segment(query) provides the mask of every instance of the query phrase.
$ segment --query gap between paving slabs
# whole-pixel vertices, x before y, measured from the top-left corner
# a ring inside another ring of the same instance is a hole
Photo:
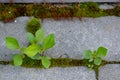
[[[11,4],[13,3],[9,4],[0,4],[0,20],[4,21],[6,24],[6,22],[10,22],[14,21],[16,17],[23,16],[32,16],[43,19],[46,18],[50,18],[59,19],[63,18],[67,19],[75,17],[82,19],[80,18],[85,17],[93,17],[110,16],[120,16],[120,5],[119,7],[116,3],[116,6],[112,6],[112,8],[104,7],[106,6],[100,6],[103,8],[100,8],[98,4],[94,2],[86,2],[88,3],[74,4],[69,5],[71,6],[66,6],[66,5],[62,7],[63,6],[57,6],[50,4],[43,5],[41,4]]]
[[[55,58],[51,60],[51,64],[50,68],[55,67],[70,67],[81,66],[85,66],[87,65],[83,62],[84,60],[73,59],[67,58],[57,58],[59,59],[56,58],[55,60]],[[45,68],[41,65],[41,61],[39,60],[33,60],[27,57],[28,58],[24,58],[23,61],[22,67],[31,68]],[[120,64],[120,61],[108,61],[110,62],[103,60],[101,66],[97,66],[93,68],[95,69],[93,69],[95,72],[96,76],[96,80],[99,80],[99,76],[98,78],[99,74],[99,68],[109,64]],[[13,61],[0,61],[0,64],[3,65],[9,65],[9,64],[13,65]]]

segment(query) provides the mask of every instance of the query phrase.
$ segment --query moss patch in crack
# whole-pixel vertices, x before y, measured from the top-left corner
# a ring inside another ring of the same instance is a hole
[[[99,78],[99,67],[97,65],[95,68],[94,66],[94,70],[96,75],[96,80],[99,80],[98,76]]]
[[[75,59],[63,58],[54,58],[52,59],[51,60],[51,66],[49,67],[68,67],[79,66],[83,66],[83,64],[82,60]],[[22,65],[23,67],[32,68],[44,68],[42,65],[40,60],[33,60],[28,57],[27,57],[23,59],[23,64]]]
[[[50,68],[53,67],[67,67],[82,66],[88,66],[88,64],[94,64],[92,63],[88,63],[88,61],[84,59],[82,60],[77,59],[65,58],[54,58],[52,59],[51,60],[51,64]],[[40,60],[34,60],[28,57],[25,57],[23,60],[23,62],[22,67],[31,68],[44,68],[42,65]],[[93,69],[95,72],[96,76],[96,80],[99,80],[99,68],[105,65],[110,64],[120,64],[120,61],[107,61],[103,60],[101,65],[97,66],[98,65],[94,65]],[[3,65],[7,65],[12,64],[13,66],[13,61],[0,61],[0,64]]]
[[[12,64],[12,61],[0,61],[0,64],[5,65]]]
[[[86,60],[82,60],[69,58],[52,58],[51,61],[51,66],[49,67],[67,67],[82,66],[87,66],[87,64],[86,62],[85,64]],[[28,57],[25,57],[23,60],[23,62],[22,67],[31,68],[44,68],[41,63],[41,60],[34,60]],[[120,64],[120,61],[107,61],[103,60],[101,65],[97,66],[94,66],[93,69],[94,69],[96,74],[98,74],[99,70],[99,68],[105,65],[110,64]],[[0,64],[3,65],[7,65],[12,64],[13,66],[13,61],[0,61]]]
[[[85,3],[79,3],[73,4],[69,6],[64,4],[59,6],[57,6],[53,4],[45,4],[47,5],[43,4],[0,4],[0,13],[1,11],[0,19],[4,20],[3,21],[9,18],[10,19],[14,19],[15,17],[22,16],[32,16],[43,19],[46,18],[55,18],[53,19],[68,18],[66,19],[73,17],[79,17],[77,18],[86,17],[91,17],[96,18],[94,17],[109,16],[120,16],[120,7],[119,5],[117,6],[113,9],[108,9],[106,10],[100,9],[98,4],[94,2],[87,2]],[[10,12],[11,16],[9,15],[8,15]],[[6,14],[4,14],[5,12]]]

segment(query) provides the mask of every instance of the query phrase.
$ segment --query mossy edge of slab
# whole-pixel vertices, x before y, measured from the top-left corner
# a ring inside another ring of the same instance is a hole
[[[88,62],[85,60],[83,58],[83,60],[68,58],[52,58],[51,61],[51,66],[48,68],[57,67],[68,67],[83,66],[87,66]],[[25,57],[23,60],[23,65],[22,63],[21,67],[30,68],[44,68],[42,64],[41,65],[41,60],[34,60],[28,57]],[[96,80],[99,80],[99,68],[107,64],[120,64],[120,61],[108,61],[110,62],[103,60],[101,65],[93,67],[94,72],[95,70]],[[0,64],[3,65],[11,65],[9,64],[13,65],[13,61],[0,61]]]
[[[82,66],[87,66],[88,62],[85,60],[83,58],[83,60],[68,58],[52,58],[51,61],[51,66],[49,67],[67,67]],[[41,60],[35,60],[28,58],[30,57],[25,57],[23,60],[23,64],[21,65],[22,67],[31,68],[44,68],[41,63]],[[103,60],[101,65],[99,66],[95,66],[95,68],[106,65],[107,64],[120,64],[120,61],[107,61]],[[8,65],[9,64],[13,65],[13,61],[0,61],[0,64],[3,65]]]
[[[108,9],[106,10],[100,9],[98,4],[94,2],[87,2],[85,3],[80,3],[72,4],[69,6],[65,6],[67,5],[63,4],[63,7],[59,6],[55,6],[54,4],[12,4],[14,3],[6,4],[0,4],[0,20],[4,21],[5,22],[10,22],[14,21],[15,18],[21,16],[34,16],[34,17],[43,19],[46,18],[52,18],[58,20],[62,18],[68,19],[72,19],[74,17],[80,18],[81,19],[83,17],[91,17],[93,18],[105,16],[120,16],[120,7],[119,5],[112,9]]]

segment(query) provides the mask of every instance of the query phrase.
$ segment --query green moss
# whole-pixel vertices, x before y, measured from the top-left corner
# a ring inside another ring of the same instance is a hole
[[[11,64],[13,62],[11,61],[0,61],[0,64],[5,65]]]
[[[62,6],[57,6],[50,4],[45,5],[43,4],[14,4],[10,5],[8,4],[4,4],[0,5],[0,13],[1,11],[0,19],[5,20],[10,20],[16,18],[14,17],[23,16],[34,16],[34,17],[43,19],[46,18],[53,18],[55,19],[66,18],[68,19],[72,17],[76,17],[80,18],[85,17],[92,17],[94,18],[104,16],[120,16],[120,6],[116,6],[114,9],[110,9],[104,10],[100,9],[98,4],[94,2],[88,2],[84,3],[74,4],[70,6],[60,7]],[[11,13],[8,13],[9,12]],[[34,31],[33,32],[34,34]]]
[[[116,6],[113,10],[114,11],[114,15],[119,16],[120,16],[120,6]]]
[[[87,62],[89,61],[85,59],[81,60],[77,59],[65,58],[52,58],[51,61],[51,66],[49,67],[67,67],[82,66],[88,66],[88,64],[94,64],[91,62],[92,63]],[[33,68],[44,68],[41,63],[41,60],[34,60],[26,56],[23,60],[23,62],[22,67]],[[108,64],[120,64],[120,61],[108,61],[110,62],[103,60],[101,65],[97,66],[98,65],[94,65],[93,69],[97,72],[95,73],[98,74],[99,70],[100,67]],[[13,61],[0,61],[0,64],[5,65],[12,64],[13,66]]]
[[[0,4],[0,20],[2,20],[2,4]]]
[[[51,60],[51,66],[49,67],[66,67],[79,66],[83,66],[82,60],[75,59],[63,58],[59,58],[55,59],[55,58]],[[32,68],[30,67],[34,68],[32,67],[37,68],[44,68],[42,65],[40,60],[33,60],[27,57],[25,58],[24,58],[22,66],[25,67]]]
[[[16,9],[15,13],[16,17],[23,16],[25,16],[27,12],[26,7],[25,9],[26,5],[24,4],[18,4],[20,5],[14,4],[14,8]]]
[[[34,12],[33,16],[39,18],[43,18],[41,19],[46,18],[52,17],[51,16],[51,12],[48,10],[50,9],[49,6],[40,4],[36,4],[38,5],[34,5]]]
[[[106,13],[108,14],[106,15],[113,16],[111,15],[120,16],[120,6],[117,6],[113,9],[108,9],[103,11]]]
[[[120,61],[109,61],[111,62],[107,62],[106,64],[120,64]]]
[[[28,21],[26,28],[27,31],[31,33],[35,34],[36,31],[41,28],[41,24],[39,20],[36,18],[32,18],[32,19]]]
[[[86,10],[94,12],[95,11],[96,12],[100,10],[99,7],[99,5],[97,3],[93,2],[85,2],[87,3],[80,4],[80,8],[86,9]]]
[[[26,5],[25,9],[26,7],[26,15],[31,16],[34,14],[35,8],[34,10],[34,5],[33,4],[30,4]]]
[[[95,68],[94,66],[94,70],[96,75],[96,80],[99,80],[98,76],[99,78],[99,67],[97,65]]]
[[[2,10],[1,14],[2,16],[2,20],[5,22],[9,22],[14,21],[15,17],[16,17],[15,12],[16,10],[13,6],[9,5],[5,5],[7,6],[3,5],[1,9]]]

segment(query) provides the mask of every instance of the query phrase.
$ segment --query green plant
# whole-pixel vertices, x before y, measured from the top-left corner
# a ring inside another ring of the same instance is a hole
[[[103,47],[99,47],[98,49],[93,51],[93,52],[90,50],[85,50],[83,53],[84,60],[85,58],[87,60],[87,64],[86,65],[91,69],[95,66],[100,66],[100,65],[102,62],[102,58],[104,58],[107,54],[107,49]]]
[[[29,20],[26,26],[26,30],[31,33],[34,34],[35,34],[36,31],[41,28],[41,26],[40,21],[36,18],[31,18],[33,19]]]
[[[39,29],[35,34],[35,36],[31,33],[28,32],[27,35],[27,39],[31,44],[27,47],[20,47],[19,43],[18,42],[15,38],[7,36],[5,40],[7,48],[14,50],[20,49],[18,50],[20,50],[20,54],[15,54],[13,57],[13,61],[15,66],[19,66],[22,65],[23,59],[23,58],[28,57],[32,58],[30,59],[41,60],[42,64],[45,68],[49,68],[49,67],[51,63],[50,59],[51,60],[52,59],[48,56],[45,56],[44,53],[46,50],[54,46],[55,44],[55,39],[54,34],[48,34],[45,38],[44,34],[44,30],[43,29]]]

